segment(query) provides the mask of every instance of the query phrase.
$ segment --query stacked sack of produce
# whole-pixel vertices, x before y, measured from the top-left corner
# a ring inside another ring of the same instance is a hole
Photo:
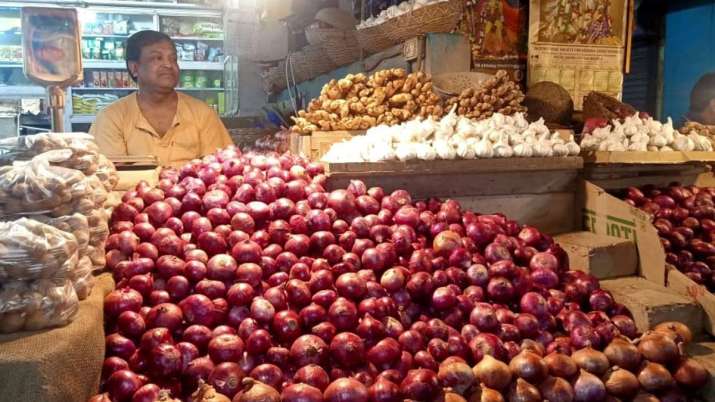
[[[667,123],[662,123],[644,114],[637,113],[622,120],[614,119],[609,123],[606,119],[590,119],[587,123],[581,143],[581,148],[586,151],[712,151],[713,147],[708,137],[699,134],[693,131],[685,136],[674,129],[672,119],[668,118]]]
[[[164,388],[167,400],[212,401],[326,401],[539,401],[686,400],[710,379],[706,370],[677,347],[693,338],[683,324],[667,323],[640,337],[629,311],[602,288],[594,276],[570,269],[566,252],[547,235],[497,214],[481,215],[464,209],[454,200],[415,201],[405,189],[391,192],[353,180],[347,188],[327,192],[323,166],[288,154],[244,154],[232,147],[188,164],[178,171],[163,171],[158,189],[141,182],[124,196],[114,215],[106,260],[119,284],[105,299],[107,357],[102,372],[102,391],[91,402],[155,401]]]
[[[45,327],[68,322],[72,315],[48,309],[58,303],[38,303],[38,291],[47,290],[45,297],[62,296],[62,302],[72,305],[88,296],[94,284],[93,272],[104,267],[104,244],[109,233],[108,223],[109,215],[104,206],[109,191],[116,182],[116,173],[111,162],[99,154],[92,137],[86,134],[62,134],[53,133],[7,139],[0,142],[0,163],[12,163],[0,168],[0,222],[3,226],[4,255],[11,256],[3,260],[7,269],[17,273],[0,279],[0,303],[5,302],[0,314],[14,319],[4,321],[3,333],[24,329],[37,329],[42,326],[32,319],[33,314],[43,314]],[[55,273],[51,275],[31,273],[45,271]],[[40,279],[46,282],[31,283]],[[67,292],[66,283],[72,289]]]
[[[509,116],[497,113],[486,119],[475,121],[463,116],[456,116],[454,106],[452,111],[440,120],[426,119],[415,119],[396,126],[381,125],[367,131],[366,136],[356,136],[347,141],[334,144],[322,160],[333,163],[356,162],[374,162],[398,160],[471,159],[524,157],[578,156],[580,148],[574,141],[573,136],[565,140],[556,132],[551,132],[542,119],[536,122],[529,123],[522,112]]]

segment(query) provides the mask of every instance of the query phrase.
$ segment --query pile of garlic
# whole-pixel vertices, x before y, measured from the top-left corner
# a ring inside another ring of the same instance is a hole
[[[375,162],[396,160],[473,159],[523,157],[577,156],[581,149],[572,136],[566,141],[557,133],[552,133],[544,123],[543,119],[533,123],[528,122],[522,112],[509,116],[497,113],[488,119],[476,121],[456,114],[454,109],[440,120],[436,121],[431,118],[411,120],[395,126],[380,125],[368,130],[364,136],[354,137],[348,141],[334,144],[321,160],[331,163],[364,162]]]
[[[662,123],[649,117],[642,118],[636,114],[626,118],[623,123],[617,120],[613,120],[610,125],[595,129],[592,133],[584,135],[581,142],[581,148],[588,151],[712,151],[713,147],[708,138],[693,131],[689,134],[683,135],[673,128],[672,119],[669,117],[666,123]]]
[[[384,10],[376,17],[370,17],[356,26],[358,30],[375,26],[382,24],[390,19],[395,18],[407,13],[425,6],[451,0],[410,0],[408,1],[404,1],[398,5],[394,5]]]

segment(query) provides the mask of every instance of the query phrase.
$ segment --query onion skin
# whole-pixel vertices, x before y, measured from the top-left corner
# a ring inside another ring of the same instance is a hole
[[[578,377],[574,384],[574,389],[575,401],[580,402],[600,401],[604,399],[607,394],[605,386],[599,378],[582,369],[581,369]]]
[[[636,346],[624,339],[616,338],[604,349],[604,353],[612,366],[617,366],[632,371],[636,370],[641,364],[642,357]]]
[[[614,396],[625,399],[630,399],[638,393],[640,386],[638,379],[634,374],[627,370],[616,367],[614,369],[609,371],[603,378],[604,384],[608,393]]]
[[[693,334],[687,326],[680,322],[672,321],[660,323],[653,328],[653,331],[665,334],[675,335],[677,336],[676,341],[678,342],[682,342],[686,345],[692,342],[693,338]]]
[[[344,402],[348,401],[353,402],[368,402],[368,390],[364,385],[355,379],[347,378],[341,378],[332,382],[326,389],[324,393],[324,398],[325,402]]]
[[[244,389],[241,391],[233,398],[232,402],[280,402],[280,394],[272,387],[264,383],[255,380],[251,378],[244,378],[242,382]]]
[[[609,369],[609,361],[605,354],[589,347],[573,352],[571,357],[576,364],[581,368],[597,376],[603,375]]]
[[[545,378],[548,372],[548,368],[546,364],[539,355],[529,351],[524,350],[513,358],[508,366],[515,375],[524,379],[529,382],[538,383]]]
[[[541,402],[542,398],[540,393],[538,389],[533,385],[521,378],[518,378],[512,385],[509,390],[508,395],[508,402]]]
[[[400,386],[403,397],[410,399],[426,401],[435,400],[440,392],[439,384],[437,378],[437,377],[433,371],[426,369],[415,369],[409,371]]]
[[[441,386],[445,388],[449,387],[450,388],[459,394],[462,394],[471,387],[475,380],[475,375],[470,367],[466,363],[457,361],[457,362],[451,361],[453,362],[444,362],[440,365],[437,377]]]
[[[195,392],[191,394],[190,402],[232,402],[231,399],[222,394],[218,392],[210,385],[200,381],[199,387]]]
[[[701,363],[691,358],[687,358],[680,362],[673,373],[674,378],[678,384],[687,389],[698,389],[706,385],[710,378],[710,374]]]
[[[321,402],[324,400],[322,392],[316,388],[306,384],[293,384],[283,388],[281,395],[281,402]]]
[[[579,372],[579,368],[572,358],[564,354],[555,352],[546,356],[544,360],[549,370],[549,374],[553,376],[569,379],[574,377]]]
[[[562,378],[550,376],[543,381],[539,387],[540,392],[544,399],[550,402],[570,402],[574,400],[574,392],[573,388],[569,382]]]
[[[678,347],[674,341],[664,334],[655,332],[650,332],[642,337],[638,345],[638,349],[644,358],[650,361],[666,365],[671,363],[678,359],[680,352]]]
[[[669,371],[662,365],[654,362],[647,362],[637,375],[642,388],[649,392],[659,392],[667,389],[673,386],[675,382]]]
[[[470,396],[469,402],[505,402],[503,395],[498,391],[489,388],[483,385],[479,385],[473,392]]]
[[[478,381],[487,387],[496,390],[504,390],[511,382],[512,376],[512,372],[507,364],[494,358],[487,354],[478,364],[474,366],[473,371],[474,375]]]

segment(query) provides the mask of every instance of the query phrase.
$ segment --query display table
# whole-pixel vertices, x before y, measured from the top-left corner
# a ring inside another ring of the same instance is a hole
[[[584,178],[606,190],[619,190],[632,186],[638,187],[648,184],[658,186],[665,186],[676,181],[686,185],[694,184],[699,181],[699,176],[710,171],[710,167],[715,161],[715,152],[592,152],[584,155]]]
[[[105,337],[103,327],[103,299],[115,286],[110,274],[103,274],[97,277],[97,281],[89,298],[80,302],[79,311],[73,322],[65,327],[4,335],[0,335],[0,402],[16,402],[20,401],[49,402],[84,401],[97,392],[105,349]]]
[[[390,192],[396,189],[404,189],[410,192],[415,199],[425,199],[430,197],[449,198],[459,201],[464,208],[487,213],[500,212],[519,222],[535,226],[545,232],[553,234],[571,231],[581,224],[577,222],[576,197],[578,175],[584,161],[579,157],[525,158],[416,161],[401,162],[396,161],[373,163],[340,163],[327,165],[329,190],[345,188],[351,180],[363,180],[368,187],[379,186]]]

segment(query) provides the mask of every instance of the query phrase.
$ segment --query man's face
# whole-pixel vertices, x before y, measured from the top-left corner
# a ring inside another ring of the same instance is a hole
[[[139,86],[151,87],[159,89],[173,89],[178,85],[179,71],[176,50],[172,43],[166,41],[163,41],[144,47],[141,51],[139,62],[130,62],[129,67],[133,75],[137,78],[137,82]]]

